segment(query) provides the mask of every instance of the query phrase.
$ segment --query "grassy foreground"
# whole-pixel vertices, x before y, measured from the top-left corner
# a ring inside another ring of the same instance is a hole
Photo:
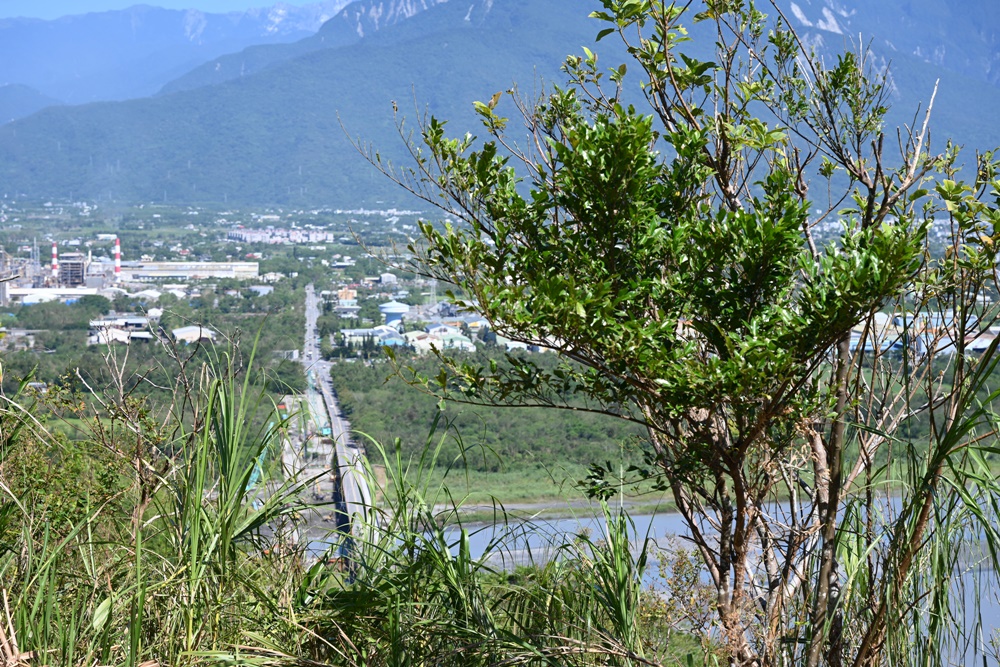
[[[306,480],[286,479],[279,468],[257,469],[279,443],[283,422],[270,419],[271,404],[246,380],[248,364],[220,353],[214,363],[179,373],[173,411],[153,417],[144,402],[125,395],[102,397],[103,413],[81,417],[77,427],[89,437],[69,439],[34,422],[35,398],[22,394],[5,397],[0,408],[0,639],[0,665],[168,665],[207,664],[316,665],[597,665],[702,664],[723,658],[713,654],[705,614],[710,608],[689,554],[672,554],[663,572],[668,594],[646,590],[643,582],[656,554],[634,540],[628,516],[605,508],[608,530],[603,536],[567,538],[558,560],[509,572],[498,567],[499,542],[474,555],[456,502],[431,463],[439,452],[424,452],[423,464],[373,442],[368,451],[384,472],[372,475],[380,501],[365,526],[357,527],[346,559],[337,545],[320,559],[310,558],[295,526],[304,509],[297,497]],[[542,482],[512,476],[511,490]],[[469,477],[470,489],[483,480]]]

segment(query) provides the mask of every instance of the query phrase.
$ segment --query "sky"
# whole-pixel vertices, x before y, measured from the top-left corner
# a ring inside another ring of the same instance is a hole
[[[275,5],[277,0],[0,0],[0,19],[20,16],[47,19],[51,19],[70,14],[78,14],[115,9],[123,9],[136,4],[144,4],[175,9],[195,8],[207,12],[222,12],[246,9],[252,7]],[[315,0],[283,0],[286,4],[295,5],[309,4]]]

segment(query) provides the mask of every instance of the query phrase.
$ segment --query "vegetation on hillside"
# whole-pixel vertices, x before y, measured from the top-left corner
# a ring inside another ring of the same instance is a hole
[[[368,525],[357,525],[348,560],[340,560],[341,539],[331,534],[328,548],[295,540],[297,527],[309,514],[296,498],[309,480],[285,479],[279,465],[267,468],[259,485],[254,482],[255,460],[280,444],[282,425],[245,371],[253,363],[236,349],[218,350],[204,363],[177,366],[171,410],[159,417],[147,412],[144,398],[111,390],[90,398],[64,393],[56,400],[68,404],[97,398],[104,410],[84,416],[91,437],[83,441],[64,441],[33,419],[38,400],[22,392],[5,395],[0,419],[0,599],[9,613],[0,616],[0,658],[6,664],[152,665],[231,664],[385,666],[402,664],[487,665],[502,662],[572,665],[629,664],[641,656],[646,664],[675,664],[689,653],[698,665],[716,648],[698,614],[683,603],[704,593],[687,551],[665,558],[647,542],[633,555],[634,529],[625,515],[605,507],[607,533],[553,538],[559,561],[526,561],[510,575],[497,568],[526,528],[498,524],[495,542],[474,554],[448,490],[431,483],[430,469],[394,449],[369,448],[390,476]],[[655,557],[676,601],[667,603],[643,586]],[[432,448],[421,452],[423,462],[442,454]]]
[[[369,169],[348,139],[357,137],[399,163],[406,152],[391,121],[392,103],[412,118],[426,111],[449,119],[462,131],[475,131],[475,119],[466,101],[509,89],[516,80],[529,92],[535,84],[563,80],[557,66],[564,54],[594,46],[592,28],[578,4],[569,1],[501,0],[461,5],[444,2],[346,48],[320,50],[283,61],[233,81],[141,100],[46,109],[31,117],[0,127],[0,181],[9,196],[178,204],[203,202],[306,206],[375,204],[410,205],[414,201]],[[892,124],[912,123],[911,108],[930,94],[939,79],[942,91],[936,103],[939,128],[966,144],[996,143],[999,137],[988,111],[1000,105],[1000,90],[953,72],[939,70],[902,49],[881,55],[894,64],[894,93],[901,103]],[[702,61],[709,60],[714,34],[691,27],[699,37],[691,52]],[[604,61],[618,64],[629,58],[625,50],[605,39],[600,50]],[[833,58],[843,39],[821,32],[811,43],[834,46],[822,55]],[[625,103],[641,104],[643,91],[628,78],[623,94]]]

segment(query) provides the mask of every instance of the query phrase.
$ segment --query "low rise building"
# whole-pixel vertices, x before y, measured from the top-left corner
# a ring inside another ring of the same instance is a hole
[[[143,261],[135,263],[122,264],[121,272],[122,280],[131,280],[140,281],[158,279],[197,279],[230,278],[242,280],[252,279],[256,280],[259,276],[259,262],[166,262]]]
[[[214,330],[202,325],[191,325],[170,330],[175,341],[187,344],[195,343],[203,340],[211,342],[215,340],[218,334]]]
[[[149,328],[149,320],[146,316],[134,315],[117,315],[89,321],[87,345],[106,345],[116,343],[130,344],[134,340],[151,340],[156,337]]]

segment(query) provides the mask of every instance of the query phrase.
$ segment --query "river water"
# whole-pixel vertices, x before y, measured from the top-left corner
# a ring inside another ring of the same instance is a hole
[[[467,525],[471,556],[478,558],[488,551],[494,553],[489,563],[500,569],[510,569],[516,566],[543,563],[560,555],[560,547],[572,541],[576,535],[587,535],[596,541],[606,534],[605,520],[598,507],[590,512],[581,509],[575,518],[553,519],[536,519],[521,523]],[[991,640],[1000,628],[1000,590],[995,572],[982,563],[982,558],[969,553],[964,559],[964,570],[953,588],[952,595],[964,602],[959,612],[969,639],[966,647],[948,661],[953,665],[1000,666],[995,649],[990,646]],[[646,537],[663,550],[684,542],[682,538],[688,534],[680,514],[669,512],[631,516],[634,527],[633,541],[637,545]],[[648,586],[662,589],[658,564],[655,558],[657,550],[653,549],[644,579]],[[451,543],[457,544],[459,534],[456,528],[446,533]],[[978,598],[980,615],[974,616]]]

